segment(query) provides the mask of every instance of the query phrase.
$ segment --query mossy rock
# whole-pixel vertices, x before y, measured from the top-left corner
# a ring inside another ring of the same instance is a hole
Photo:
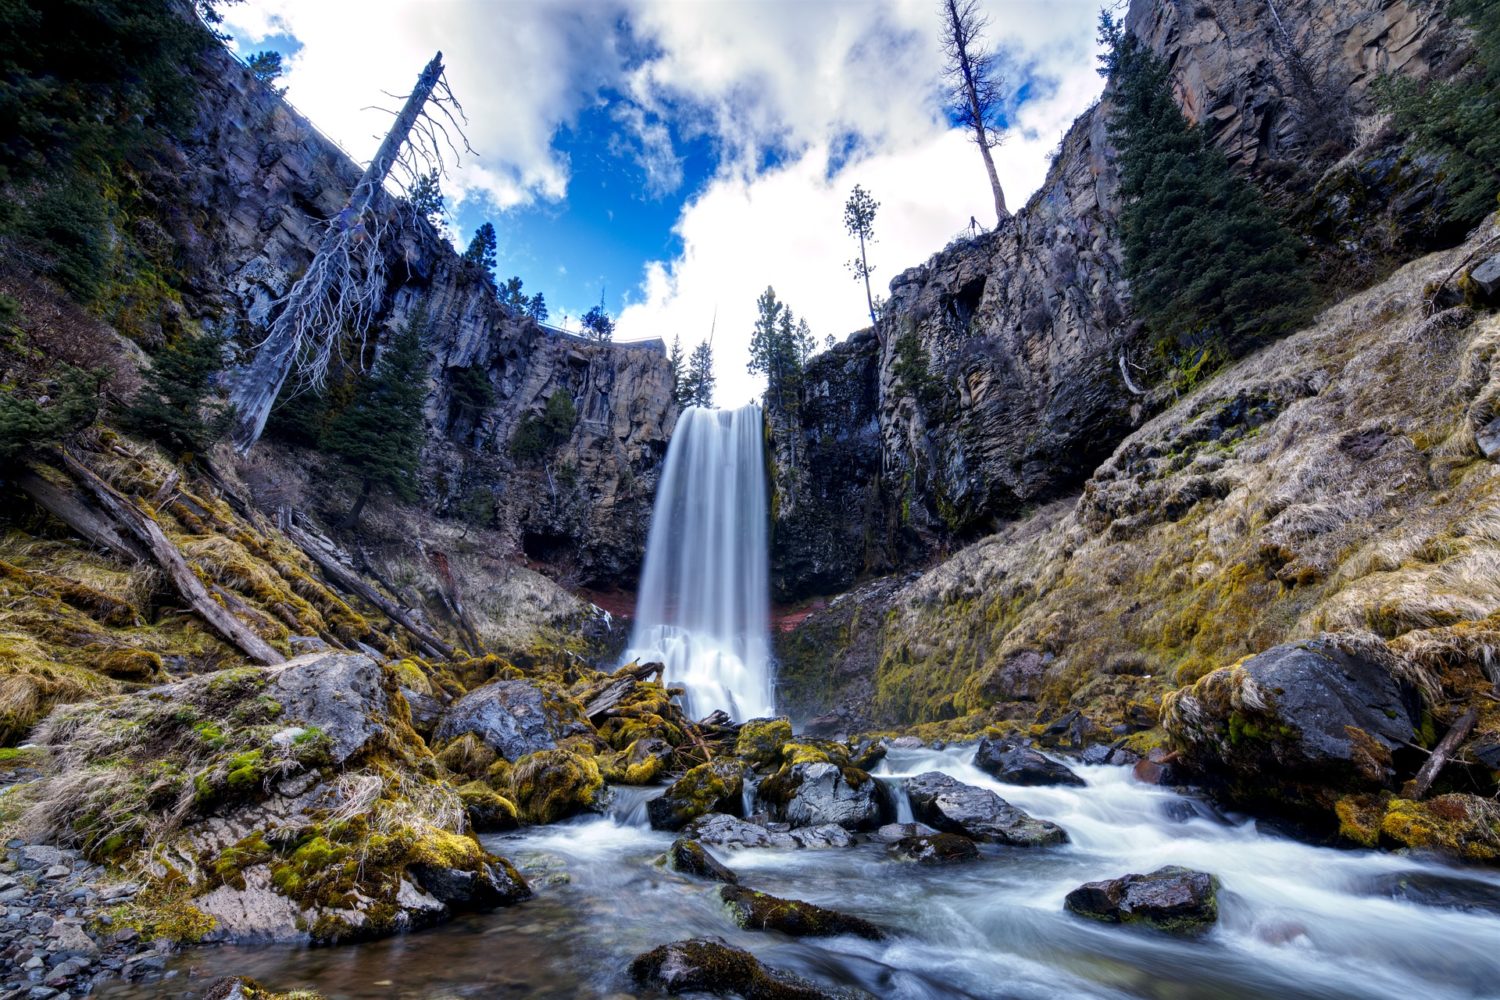
[[[652,828],[664,830],[677,830],[699,817],[712,812],[738,813],[742,811],[743,765],[734,760],[723,759],[696,766],[688,771],[669,787],[663,795],[646,803]]]
[[[554,822],[593,807],[604,781],[594,760],[564,749],[534,752],[515,763],[511,776],[510,785],[521,817],[526,823],[543,824]]]
[[[793,732],[789,719],[784,718],[750,720],[742,725],[737,736],[735,750],[736,755],[753,765],[773,766],[780,762],[783,747],[792,740]]]
[[[653,783],[665,773],[673,754],[673,748],[663,740],[656,737],[648,736],[635,741],[625,750],[607,756],[608,764],[601,764],[601,770],[607,782],[630,785],[645,785]]]
[[[697,841],[684,837],[676,839],[658,862],[677,872],[709,880],[730,884],[739,884],[738,876],[719,861]]]
[[[323,1000],[323,995],[314,991],[298,990],[287,992],[278,992],[264,986],[257,981],[246,977],[235,976],[217,980],[203,995],[203,1000]]]
[[[458,792],[466,811],[472,828],[478,832],[501,832],[515,829],[519,824],[516,806],[508,799],[501,795],[483,781],[474,781],[459,788]]]
[[[1468,794],[1451,793],[1424,801],[1396,798],[1390,800],[1380,824],[1381,841],[1390,845],[1437,851],[1455,858],[1476,862],[1493,862],[1500,858],[1500,808],[1490,799]]]
[[[139,649],[111,649],[100,653],[94,660],[95,669],[106,676],[120,680],[143,682],[161,676],[163,672],[163,661],[159,655],[151,651]]]
[[[479,778],[485,776],[489,768],[497,762],[498,754],[474,733],[466,732],[440,745],[435,755],[437,762],[452,773],[472,778]]]
[[[882,940],[887,936],[883,930],[869,921],[803,901],[784,899],[736,885],[726,885],[720,889],[720,897],[727,905],[737,924],[744,929],[775,930],[796,937],[852,935],[871,940]]]

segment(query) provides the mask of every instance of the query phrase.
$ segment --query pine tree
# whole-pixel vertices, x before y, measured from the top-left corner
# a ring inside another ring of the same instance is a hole
[[[531,300],[523,291],[523,280],[518,276],[512,276],[499,287],[497,292],[500,303],[513,314],[518,316],[526,315]]]
[[[1306,317],[1312,289],[1299,258],[1297,243],[1267,208],[1256,188],[1233,171],[1226,157],[1210,143],[1201,127],[1189,124],[1174,100],[1167,65],[1110,21],[1104,21],[1100,35],[1114,44],[1110,136],[1118,151],[1123,206],[1120,223],[1133,311],[1151,330],[1164,354],[1191,375],[1289,330]]]
[[[495,269],[497,262],[497,239],[495,229],[491,223],[486,222],[477,229],[471,242],[461,257],[466,262],[480,267],[492,286],[496,284]]]
[[[407,196],[411,208],[420,216],[427,219],[434,227],[441,223],[444,210],[444,198],[441,192],[439,171],[435,169],[429,173],[419,176],[413,184]]]
[[[360,483],[360,492],[340,528],[353,529],[375,488],[386,490],[403,500],[415,499],[423,433],[423,403],[427,392],[426,354],[420,342],[427,329],[427,317],[419,313],[408,320],[377,360],[371,372],[359,379],[353,399],[329,426],[322,439],[323,448],[338,458],[346,472]]]
[[[693,349],[687,363],[687,370],[684,386],[684,396],[683,405],[710,407],[714,406],[714,396],[716,381],[713,371],[712,349],[709,341],[703,341]]]
[[[1500,0],[1450,0],[1450,13],[1466,22],[1473,32],[1475,59],[1461,74],[1449,80],[1418,82],[1407,77],[1382,79],[1378,92],[1384,106],[1393,113],[1395,126],[1412,136],[1415,149],[1441,157],[1443,186],[1451,200],[1445,214],[1453,221],[1470,228],[1496,209],[1496,198],[1500,191],[1500,100],[1495,96],[1500,93]]]
[[[674,336],[669,356],[669,362],[672,380],[672,396],[679,408],[689,405],[688,401],[689,395],[687,383],[686,360],[680,342],[680,337]]]
[[[526,311],[527,316],[538,323],[545,323],[548,318],[549,313],[543,293],[538,292],[528,300]]]
[[[593,307],[585,314],[581,321],[583,335],[589,339],[601,342],[611,341],[614,330],[614,322],[605,310],[602,303]]]
[[[857,183],[846,202],[844,220],[847,232],[858,239],[859,256],[846,263],[856,281],[863,281],[867,296],[867,302],[872,326],[878,322],[870,283],[870,275],[874,272],[867,260],[867,244],[874,242],[873,222],[880,204]]]
[[[181,338],[158,354],[145,374],[143,387],[121,414],[121,421],[126,430],[155,440],[178,452],[202,452],[228,432],[231,420],[229,408],[218,402],[206,403],[223,364],[223,343],[218,337]]]
[[[773,288],[769,286],[757,301],[758,313],[750,347],[749,371],[763,374],[767,377],[766,404],[788,414],[796,413],[805,364],[816,343],[805,320],[797,320],[788,306],[778,300]]]
[[[285,71],[281,54],[271,50],[266,50],[251,55],[246,61],[248,67],[257,80],[269,86],[279,96],[284,96],[287,88],[275,86],[275,81],[282,77]]]

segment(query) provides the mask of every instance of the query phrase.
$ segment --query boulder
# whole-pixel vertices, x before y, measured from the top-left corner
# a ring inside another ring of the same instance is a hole
[[[927,772],[907,779],[905,786],[915,817],[940,831],[961,834],[974,840],[1018,846],[1044,846],[1064,843],[1067,839],[1066,831],[1051,822],[1035,819],[989,790],[967,785],[941,772]]]
[[[409,870],[424,891],[452,910],[486,910],[515,903],[530,897],[532,893],[524,878],[503,858],[491,857],[474,871],[428,864],[414,864]]]
[[[892,844],[909,837],[915,837],[935,834],[940,832],[925,824],[912,822],[914,823],[891,823],[881,826],[873,835],[874,839],[888,844]]]
[[[663,945],[636,957],[630,965],[631,976],[640,986],[674,995],[692,993],[742,997],[746,1000],[846,1000],[867,995],[847,990],[826,988],[800,977],[766,967],[747,951],[731,947],[720,940],[690,939]]]
[[[518,825],[518,814],[514,804],[482,781],[474,781],[460,787],[458,793],[467,813],[471,828],[479,833],[501,832],[515,829]]]
[[[916,834],[903,837],[890,844],[889,853],[896,859],[930,865],[939,865],[974,860],[980,856],[978,848],[974,841],[961,835],[946,833]]]
[[[802,901],[784,899],[736,885],[726,885],[720,889],[720,898],[725,902],[737,924],[744,929],[780,931],[791,936],[835,936],[847,934],[873,940],[882,940],[887,936],[882,929],[866,920]]]
[[[795,829],[791,829],[785,824],[763,825],[720,813],[712,813],[693,821],[683,831],[684,836],[703,843],[734,849],[752,848],[807,849],[843,848],[853,846],[855,838],[842,827],[833,824]]]
[[[752,765],[774,766],[780,763],[783,746],[792,740],[792,726],[786,718],[750,720],[741,726],[736,741],[735,754]]]
[[[1399,677],[1397,660],[1383,642],[1372,636],[1325,634],[1310,640],[1284,644],[1206,675],[1189,688],[1168,694],[1164,704],[1164,727],[1180,755],[1179,762],[1211,783],[1222,786],[1230,799],[1240,803],[1327,809],[1340,792],[1374,791],[1395,786],[1398,771],[1392,756],[1417,739],[1414,724],[1420,709],[1417,693]]]
[[[1075,914],[1109,923],[1143,923],[1162,930],[1181,933],[1195,933],[1204,930],[1217,921],[1217,881],[1212,875],[1176,866],[1167,866],[1147,874],[1130,874],[1114,879],[1087,883],[1070,892],[1065,899],[1065,907]]]
[[[975,752],[974,765],[1003,783],[1025,786],[1085,786],[1085,781],[1063,764],[1050,759],[1038,751],[1009,740],[987,738],[981,741]]]
[[[729,884],[738,884],[738,876],[716,859],[698,842],[685,838],[679,838],[673,842],[663,859],[667,867],[680,873]]]
[[[1373,878],[1366,887],[1371,893],[1424,906],[1451,909],[1483,915],[1500,917],[1500,888],[1490,883],[1472,879],[1423,871],[1410,871],[1385,874]]]
[[[521,819],[534,824],[551,823],[594,807],[604,783],[594,760],[565,749],[535,752],[518,761],[510,774],[510,784]]]
[[[757,803],[775,818],[797,827],[834,824],[853,830],[872,829],[880,825],[881,803],[876,782],[866,771],[850,766],[841,767],[831,762],[789,764],[763,782],[757,790]]]
[[[532,753],[556,748],[560,740],[570,736],[587,734],[592,731],[576,706],[562,698],[551,696],[537,685],[527,680],[496,680],[475,689],[453,703],[443,714],[434,734],[434,741],[441,744],[471,732],[504,759],[514,762]]]
[[[698,817],[713,812],[738,812],[742,808],[743,766],[735,760],[721,759],[693,767],[687,771],[660,796],[647,802],[648,814],[652,828],[663,830],[677,830]]]

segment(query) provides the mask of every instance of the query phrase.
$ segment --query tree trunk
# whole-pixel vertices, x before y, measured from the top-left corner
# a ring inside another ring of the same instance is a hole
[[[301,344],[295,324],[283,320],[288,312],[317,307],[330,290],[323,286],[305,288],[306,274],[290,292],[281,317],[274,323],[251,364],[237,379],[230,398],[237,417],[232,437],[239,452],[247,453],[263,432],[269,412],[296,360]],[[444,70],[440,51],[423,70],[411,95],[352,193],[344,209],[332,220],[308,273],[314,273],[318,257],[329,257],[371,209],[420,114]],[[331,331],[328,336],[337,337],[339,331]]]
[[[994,194],[997,226],[1010,217],[1005,198],[994,163],[986,132],[982,126],[976,126],[980,149]]]
[[[869,270],[867,262],[865,240],[862,231],[859,237],[860,241],[861,263],[863,277],[867,295],[867,303],[873,327],[877,324],[877,320],[874,308],[869,275]]]
[[[1412,798],[1419,800],[1425,797],[1434,782],[1454,751],[1473,729],[1478,719],[1478,708],[1470,708],[1457,720],[1437,746],[1419,771],[1415,778]]]
[[[91,470],[69,454],[62,452],[63,465],[92,495],[99,506],[135,539],[166,574],[183,598],[214,630],[256,662],[263,665],[274,665],[286,661],[284,657],[213,598],[177,548],[151,517],[141,511],[128,499],[118,493]]]
[[[340,531],[351,531],[356,527],[363,510],[371,495],[373,488],[373,480],[367,476],[363,481],[361,490],[349,512],[338,526]]]

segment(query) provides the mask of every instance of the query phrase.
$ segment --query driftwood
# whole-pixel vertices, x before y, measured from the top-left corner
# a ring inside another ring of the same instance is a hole
[[[446,607],[466,638],[470,655],[475,657],[482,656],[484,652],[483,645],[463,603],[459,588],[446,553],[435,550],[429,554],[429,559],[437,574],[440,584],[439,591]]]
[[[429,653],[448,660],[455,659],[455,650],[433,633],[419,625],[402,609],[381,595],[371,586],[322,550],[320,546],[300,528],[291,523],[286,530],[287,535],[322,571],[336,586],[359,597],[378,609],[391,620],[404,629]]]
[[[122,532],[114,522],[84,502],[75,494],[55,484],[33,470],[23,469],[13,477],[15,484],[38,506],[62,522],[87,541],[130,563],[147,562],[148,556],[129,534]]]
[[[1478,708],[1471,707],[1458,719],[1434,749],[1417,774],[1414,783],[1413,799],[1423,799],[1457,747],[1473,729],[1478,719]]]
[[[622,667],[605,680],[583,691],[577,699],[585,705],[584,713],[592,720],[604,716],[620,704],[639,684],[655,675],[659,677],[664,671],[663,663],[651,662],[646,664],[632,663]]]
[[[211,596],[178,548],[152,519],[80,461],[66,452],[61,452],[62,463],[69,473],[84,487],[107,516],[136,542],[164,572],[189,606],[217,632],[255,662],[265,665],[279,664],[286,660],[283,656]]]

